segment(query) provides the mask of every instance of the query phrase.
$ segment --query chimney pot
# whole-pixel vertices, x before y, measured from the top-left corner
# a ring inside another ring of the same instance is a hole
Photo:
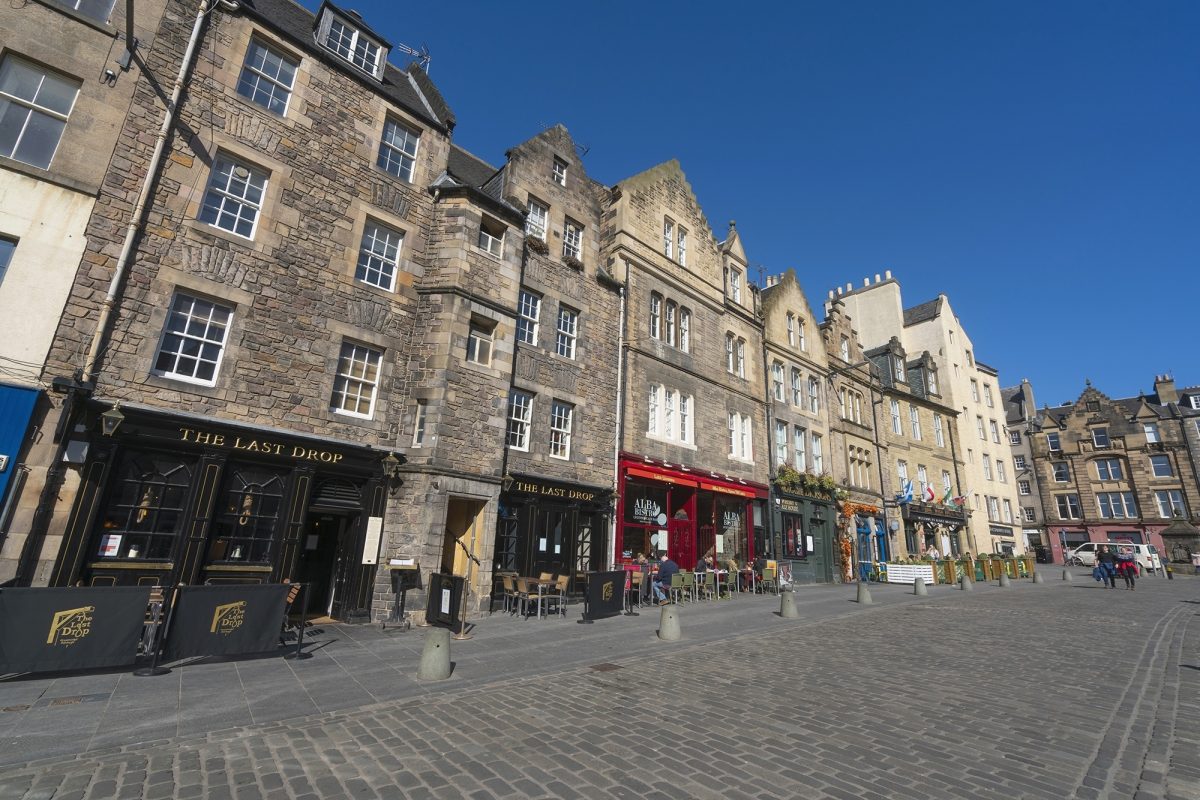
[[[870,281],[868,277],[864,277],[863,283],[864,287],[866,287],[870,286]]]
[[[892,278],[892,274],[890,270],[886,270],[884,274],[885,276],[885,280],[891,280]]]

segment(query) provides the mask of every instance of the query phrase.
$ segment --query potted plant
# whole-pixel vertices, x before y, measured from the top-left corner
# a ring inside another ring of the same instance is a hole
[[[563,263],[572,268],[577,270],[582,271],[584,267],[583,263],[578,258],[571,256],[563,256]]]
[[[525,243],[529,250],[546,256],[549,252],[549,247],[545,240],[535,236],[526,236]]]

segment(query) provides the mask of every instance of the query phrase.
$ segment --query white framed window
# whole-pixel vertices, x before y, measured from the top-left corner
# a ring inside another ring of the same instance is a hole
[[[906,380],[905,368],[903,359],[898,356],[893,356],[892,360],[894,369],[894,376],[896,381],[903,382]]]
[[[1026,469],[1027,465],[1026,458],[1024,455],[1014,455],[1014,468],[1019,471]]]
[[[726,369],[728,373],[735,374],[735,339],[732,333],[727,333],[725,337]]]
[[[775,421],[775,458],[776,464],[786,464],[788,460],[788,426],[787,422]]]
[[[970,379],[970,388],[971,392],[972,400],[977,403],[980,401],[979,387],[977,381],[974,379]]]
[[[982,457],[982,464],[984,476],[986,480],[991,481],[993,480],[993,473],[991,465],[991,460],[989,454],[984,453]]]
[[[928,478],[928,474],[926,466],[922,464],[918,464],[918,468],[917,472],[918,476],[918,481],[922,495],[922,500],[924,500],[925,490],[929,485]]]
[[[467,350],[466,355],[467,361],[486,366],[490,364],[493,345],[493,329],[472,321],[468,328]]]
[[[59,0],[60,3],[96,21],[103,23],[108,21],[114,4],[114,0]]]
[[[852,392],[851,395],[853,418],[856,423],[862,424],[862,417],[863,397],[861,393],[857,392]]]
[[[1025,522],[1036,522],[1036,510],[1032,507],[1022,507],[1022,513]]]
[[[679,349],[685,352],[690,352],[690,336],[691,314],[689,309],[681,307],[679,313]]]
[[[381,350],[349,341],[343,341],[335,379],[331,408],[334,413],[369,419],[373,416],[383,354]]]
[[[1184,504],[1181,490],[1176,489],[1160,490],[1155,491],[1155,496],[1160,518],[1169,519],[1178,514],[1182,516],[1186,516],[1186,510]]]
[[[253,238],[268,183],[268,174],[223,154],[216,157],[199,216],[200,221],[248,239]]]
[[[1160,442],[1159,431],[1157,423],[1145,423],[1143,426],[1147,443],[1156,443]]]
[[[679,416],[679,440],[686,443],[694,443],[693,412],[691,396],[685,395],[681,393],[678,400]]]
[[[890,408],[890,414],[893,433],[897,435],[903,435],[903,430],[901,421],[900,406],[899,401],[895,399],[891,399],[889,404]]]
[[[153,373],[165,377],[208,386],[214,385],[227,342],[233,314],[232,308],[186,294],[178,293],[174,296],[164,327],[155,358]]]
[[[503,253],[503,244],[506,226],[497,220],[484,214],[481,218],[477,242],[478,247],[494,257],[500,258]]]
[[[842,419],[847,419],[848,413],[847,390],[844,388],[839,388],[838,393],[838,397],[839,417]]]
[[[1055,482],[1067,482],[1070,480],[1069,467],[1067,462],[1051,462],[1052,477]]]
[[[824,473],[823,452],[823,436],[814,433],[811,437],[811,454],[813,470],[814,473],[820,475]]]
[[[0,237],[0,284],[2,284],[4,279],[5,274],[11,262],[12,257],[18,244],[17,240],[12,239],[5,237]]]
[[[937,373],[936,370],[931,368],[927,370],[926,377],[927,375],[927,383],[928,393],[931,395],[938,395]]]
[[[985,431],[983,418],[981,416],[977,416],[977,431],[980,441],[986,441],[987,439],[986,433]]]
[[[1119,481],[1123,479],[1123,473],[1120,460],[1115,458],[1096,459],[1095,463],[1098,479],[1105,481]]]
[[[736,343],[736,372],[739,378],[746,379],[745,358],[745,340],[739,338]]]
[[[913,439],[919,441],[922,439],[922,432],[918,407],[910,404],[909,410],[910,422],[910,426]]]
[[[1046,435],[1048,449],[1053,452],[1061,451],[1060,437],[1058,432],[1048,432]]]
[[[1152,469],[1152,473],[1154,477],[1174,477],[1173,469],[1169,455],[1152,455],[1150,458]]]
[[[661,295],[653,291],[650,296],[649,323],[651,337],[655,339],[660,339],[662,331],[662,315],[663,299]]]
[[[666,439],[690,445],[695,444],[694,431],[694,397],[658,384],[650,384],[647,395],[648,405],[647,436]]]
[[[793,347],[797,347],[796,330],[796,320],[795,315],[791,312],[787,312],[786,317],[786,328],[787,338],[789,346]]]
[[[665,306],[665,334],[664,341],[671,346],[676,346],[677,342],[677,306],[674,301],[668,300]]]
[[[1081,515],[1081,510],[1079,502],[1078,495],[1074,494],[1055,495],[1058,517],[1060,519],[1079,519]]]
[[[731,412],[727,414],[728,428],[729,457],[737,457],[739,450],[738,446],[739,442],[740,418],[738,414]]]
[[[1011,430],[1009,432],[1009,440],[1011,445],[1019,446],[1022,442],[1021,434],[1019,431]]]
[[[572,220],[567,219],[564,224],[563,249],[563,257],[581,260],[582,226]]]
[[[804,394],[803,389],[802,374],[799,368],[793,367],[790,374],[791,386],[792,404],[798,408],[803,407],[803,398]]]
[[[753,461],[752,427],[750,415],[743,415],[741,419],[740,435],[742,458]]]
[[[933,423],[936,443],[940,448],[945,446],[942,415],[938,414],[934,414]]]
[[[849,339],[846,335],[840,336],[839,349],[839,354],[843,361],[850,362]]]
[[[1132,518],[1137,516],[1136,506],[1132,492],[1098,492],[1097,497],[1100,517],[1105,519],[1118,518]]]
[[[385,121],[376,164],[390,174],[410,183],[414,180],[415,161],[419,142],[419,132],[391,119]]]
[[[950,472],[946,470],[942,470],[941,475],[943,497],[945,498],[951,493],[952,481]]]
[[[1000,459],[996,459],[996,471],[997,479],[1001,482],[1007,482],[1005,462]]]
[[[237,88],[239,94],[266,109],[282,116],[286,114],[298,66],[298,62],[256,38],[251,40],[246,54]]]
[[[730,456],[738,459],[753,460],[752,442],[751,419],[749,415],[742,415],[738,413],[728,413],[730,448]]]
[[[412,447],[417,448],[423,447],[425,441],[427,412],[427,404],[425,400],[417,400],[414,415],[414,425],[412,441]]]
[[[323,42],[326,47],[354,66],[373,76],[378,77],[381,71],[382,57],[382,48],[378,43],[365,36],[363,32],[336,17],[332,17],[329,21],[326,35]]]
[[[529,196],[525,226],[526,235],[545,241],[547,236],[549,207],[545,204]]]
[[[1011,501],[1006,498],[1002,499],[1003,521],[1010,524],[1014,523]]]
[[[687,256],[687,230],[679,226],[677,236],[677,245],[678,261],[680,265],[686,266]]]
[[[988,407],[994,407],[993,397],[990,384],[984,383],[983,388],[985,404]]]
[[[998,500],[999,499],[993,496],[987,496],[988,517],[990,521],[1000,521]]]
[[[1031,494],[1031,485],[1029,480],[1018,480],[1018,490],[1020,495],[1026,496]]]
[[[1001,439],[1000,438],[998,426],[996,420],[992,419],[989,422],[989,428],[992,440],[995,443],[1000,443]]]
[[[47,170],[55,154],[82,82],[34,64],[11,54],[6,54],[0,66],[0,155]]]
[[[566,186],[567,178],[568,165],[566,161],[558,157],[554,157],[552,167],[552,178],[553,182],[561,186]]]
[[[806,428],[798,426],[793,426],[793,465],[795,469],[801,472],[805,471],[807,467]]]
[[[779,402],[784,402],[786,399],[784,381],[784,367],[781,362],[776,361],[772,363],[772,382],[774,399]]]
[[[529,451],[529,432],[532,416],[534,398],[532,394],[517,390],[510,390],[506,437],[507,446],[512,449],[522,451]]]
[[[909,479],[907,462],[904,460],[897,460],[897,477],[900,483],[901,492],[904,487],[903,484]]]
[[[971,464],[975,463],[974,457],[974,453],[973,449],[969,448],[967,450],[967,463]]]
[[[550,443],[549,454],[551,458],[570,459],[574,405],[558,400],[553,400],[552,404],[550,424]]]
[[[674,258],[674,237],[675,223],[669,218],[665,218],[663,226],[663,253],[668,258]]]
[[[819,413],[820,409],[820,384],[816,377],[810,376],[808,380],[808,401],[809,411],[813,413]],[[815,457],[815,447],[814,449],[814,459]]]
[[[399,255],[404,237],[403,233],[369,219],[365,222],[355,274],[356,280],[390,292],[394,291],[395,279],[399,266]]]
[[[576,354],[576,344],[578,329],[578,312],[565,306],[560,305],[558,315],[556,341],[556,351],[558,355],[570,359],[574,359]]]
[[[651,436],[659,436],[659,400],[663,387],[656,384],[651,384],[648,388],[648,405],[647,428],[647,434]]]
[[[663,423],[662,428],[667,439],[675,439],[676,425],[676,406],[677,394],[674,390],[666,389],[663,394],[662,402],[661,406],[663,410]]]
[[[1106,427],[1098,427],[1091,430],[1094,448],[1106,448],[1110,446],[1110,441]]]
[[[519,306],[519,314],[517,322],[517,341],[534,346],[538,345],[540,311],[542,299],[537,293],[522,289],[520,293]]]
[[[797,332],[800,350],[803,352],[807,352],[807,345],[805,321],[803,318],[797,318]]]
[[[741,271],[735,268],[729,268],[729,284],[730,298],[736,303],[741,303],[742,291],[742,275]]]

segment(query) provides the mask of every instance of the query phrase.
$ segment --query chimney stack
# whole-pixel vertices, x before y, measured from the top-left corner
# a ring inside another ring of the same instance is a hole
[[[1173,378],[1169,373],[1161,375],[1155,375],[1154,389],[1159,403],[1163,404],[1170,403],[1178,403],[1179,397]]]

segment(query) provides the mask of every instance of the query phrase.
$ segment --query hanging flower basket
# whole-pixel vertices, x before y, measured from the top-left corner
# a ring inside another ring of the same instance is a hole
[[[548,254],[549,250],[548,244],[541,238],[534,236],[526,236],[525,243],[529,250],[544,255]]]

